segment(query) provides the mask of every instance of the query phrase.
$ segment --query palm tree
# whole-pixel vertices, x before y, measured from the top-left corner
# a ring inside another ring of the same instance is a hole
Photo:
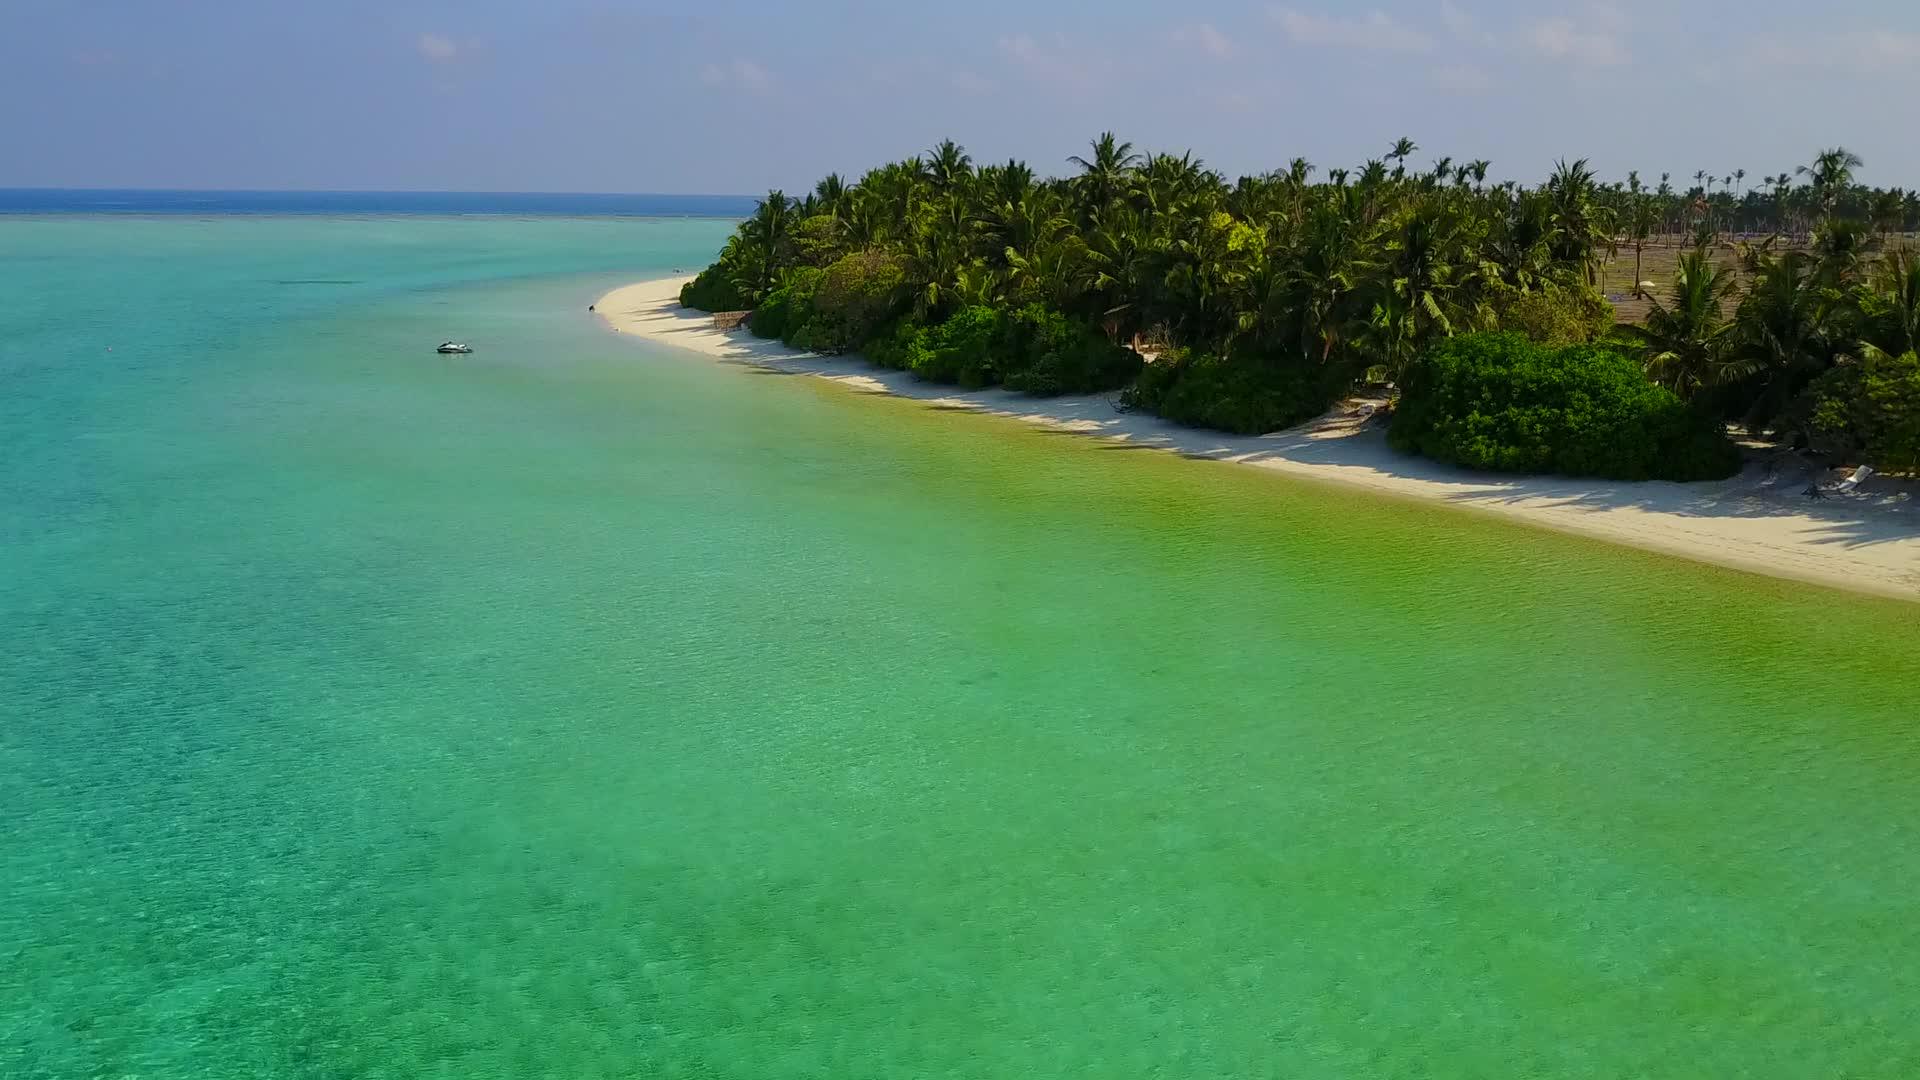
[[[965,287],[978,264],[972,252],[980,231],[975,217],[959,198],[943,200],[914,220],[904,248],[910,281],[915,285],[914,308],[923,317],[950,312],[963,304],[969,292]]]
[[[1788,194],[1791,181],[1791,174],[1785,171],[1764,179],[1772,188],[1773,208],[1773,227],[1776,232],[1784,232],[1789,230],[1791,224],[1788,218]]]
[[[1418,145],[1412,140],[1405,137],[1398,138],[1387,154],[1387,158],[1395,163],[1393,174],[1395,180],[1403,179],[1405,172],[1404,161],[1418,150]]]
[[[1629,173],[1628,232],[1633,241],[1636,256],[1633,293],[1637,297],[1644,298],[1645,294],[1641,284],[1643,280],[1643,253],[1646,242],[1651,234],[1654,221],[1654,209],[1651,201],[1645,192],[1639,174],[1636,170]]]
[[[1158,304],[1154,259],[1155,253],[1137,212],[1123,203],[1114,203],[1098,214],[1091,229],[1086,232],[1086,256],[1083,265],[1083,290],[1094,314],[1115,340],[1132,338],[1146,328],[1147,311]]]
[[[1066,160],[1081,170],[1080,187],[1084,195],[1083,206],[1090,212],[1105,207],[1124,193],[1134,172],[1141,163],[1141,156],[1136,154],[1132,143],[1119,141],[1112,132],[1105,132],[1090,144],[1094,155],[1091,160],[1075,155]]]
[[[1422,343],[1454,334],[1458,328],[1489,320],[1478,293],[1483,279],[1478,260],[1468,257],[1479,241],[1458,204],[1450,201],[1426,201],[1415,208],[1386,242],[1384,256],[1377,268],[1385,304],[1376,306],[1375,317],[1391,313],[1393,330],[1390,339],[1397,343]],[[1411,354],[1396,349],[1383,357],[1386,381],[1398,382]]]
[[[1863,160],[1856,154],[1842,147],[1835,147],[1818,153],[1811,164],[1798,167],[1795,174],[1808,177],[1823,218],[1831,217],[1839,194],[1853,184],[1853,171],[1864,166]]]
[[[997,204],[1019,206],[1024,204],[1035,194],[1035,176],[1030,166],[1016,159],[1010,159],[1005,165],[993,167],[991,181],[986,187],[991,197]],[[982,170],[982,180],[987,179],[986,170]]]
[[[775,189],[757,203],[754,214],[743,223],[740,233],[740,269],[736,271],[736,282],[752,301],[757,302],[776,285],[780,272],[789,265],[791,232],[795,217],[795,203],[783,192]]]
[[[1790,251],[1779,254],[1760,254],[1754,259],[1750,284],[1736,315],[1737,334],[1731,339],[1721,374],[1722,382],[1737,383],[1747,403],[1745,422],[1750,429],[1768,425],[1782,417],[1807,383],[1831,366],[1840,349],[1838,294],[1822,283],[1816,258],[1804,252]]]
[[[1830,218],[1817,228],[1812,239],[1811,251],[1815,260],[1817,274],[1824,283],[1833,288],[1845,288],[1856,282],[1860,271],[1877,242],[1866,223],[1850,219]]]
[[[951,192],[972,176],[972,160],[962,147],[950,139],[938,143],[929,156],[927,165],[928,175],[935,189],[942,192]]]
[[[1905,217],[1905,193],[1898,187],[1875,193],[1870,200],[1869,212],[1873,227],[1883,238],[1889,233],[1898,230]]]
[[[1278,308],[1294,326],[1298,355],[1313,363],[1325,365],[1335,360],[1350,337],[1354,336],[1366,310],[1360,291],[1374,272],[1372,245],[1366,242],[1366,229],[1358,217],[1358,189],[1348,189],[1345,198],[1318,203],[1282,262],[1283,270],[1275,279],[1274,294],[1262,298],[1261,308]]]
[[[1891,355],[1900,355],[1920,348],[1920,258],[1912,249],[1902,248],[1890,252],[1875,268],[1860,300],[1863,325],[1861,335],[1864,342]]]
[[[848,199],[847,186],[843,177],[837,173],[830,173],[817,183],[814,194],[818,212],[839,218],[846,207]]]
[[[1747,170],[1695,174],[1700,186],[1680,193],[1670,172],[1650,186],[1636,170],[1621,184],[1600,183],[1586,160],[1560,161],[1544,184],[1487,183],[1488,162],[1437,158],[1430,169],[1407,172],[1416,144],[1400,139],[1382,159],[1319,174],[1305,158],[1230,182],[1190,155],[1140,153],[1109,132],[1096,139],[1069,179],[1040,180],[1019,160],[979,166],[951,139],[916,157],[874,168],[856,182],[829,175],[798,201],[770,191],[727,243],[713,281],[743,293],[728,306],[758,304],[783,284],[802,297],[800,270],[867,260],[883,300],[868,322],[917,332],[977,304],[1006,311],[1035,303],[1122,342],[1145,334],[1236,370],[1207,393],[1244,394],[1282,379],[1340,382],[1366,369],[1394,379],[1436,340],[1541,309],[1531,297],[1510,309],[1515,294],[1551,292],[1550,303],[1587,304],[1606,252],[1631,242],[1637,294],[1651,240],[1663,230],[1816,226],[1813,250],[1778,256],[1772,243],[1740,245],[1753,289],[1734,309],[1739,269],[1719,265],[1706,247],[1686,253],[1670,290],[1660,288],[1644,326],[1619,332],[1635,344],[1651,375],[1701,407],[1763,420],[1789,415],[1812,378],[1872,347],[1905,354],[1920,336],[1920,253],[1877,252],[1920,213],[1920,197],[1899,188],[1876,192],[1853,183],[1859,159],[1843,150],[1823,151],[1798,187],[1789,168],[1746,190]],[[814,314],[829,315],[851,270],[835,272]]]
[[[1504,214],[1494,222],[1486,256],[1494,265],[1502,282],[1511,288],[1524,292],[1542,290],[1561,276],[1556,270],[1551,247],[1554,230],[1552,204],[1544,192],[1528,191],[1520,193]]]
[[[1582,267],[1589,285],[1595,284],[1599,250],[1611,249],[1613,233],[1610,212],[1595,203],[1595,175],[1584,158],[1571,163],[1559,161],[1546,186],[1555,233],[1550,243],[1555,258],[1565,263]]]
[[[1637,349],[1649,376],[1685,400],[1692,400],[1700,391],[1716,383],[1721,373],[1727,338],[1733,326],[1723,316],[1723,302],[1735,286],[1732,270],[1715,264],[1706,249],[1697,248],[1680,256],[1668,301],[1653,300],[1652,309],[1642,325],[1620,327],[1622,333]]]

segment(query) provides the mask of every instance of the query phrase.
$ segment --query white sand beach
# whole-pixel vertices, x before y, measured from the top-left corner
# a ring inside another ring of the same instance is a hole
[[[1911,600],[1920,600],[1920,484],[1875,479],[1854,493],[1815,502],[1802,495],[1809,479],[1804,467],[1781,467],[1775,475],[1757,463],[1727,482],[1688,484],[1500,476],[1470,472],[1393,452],[1381,429],[1341,410],[1312,423],[1266,436],[1242,437],[1179,426],[1150,415],[1120,412],[1111,394],[1041,399],[999,390],[968,391],[921,382],[908,373],[876,368],[856,356],[829,357],[799,352],[741,331],[718,332],[707,314],[680,308],[676,297],[686,277],[634,283],[601,296],[594,309],[617,331],[713,357],[816,376],[949,408],[962,407],[1100,438],[1123,440],[1190,456],[1234,462],[1285,474],[1504,515],[1524,522],[1741,569]]]

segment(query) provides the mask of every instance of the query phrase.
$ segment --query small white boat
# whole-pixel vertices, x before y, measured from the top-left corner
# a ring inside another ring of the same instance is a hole
[[[439,345],[436,351],[440,354],[469,354],[473,352],[472,347],[463,343],[448,341]]]

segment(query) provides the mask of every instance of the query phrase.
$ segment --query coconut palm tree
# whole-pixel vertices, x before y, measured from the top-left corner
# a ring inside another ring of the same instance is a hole
[[[729,240],[710,284],[734,286],[695,293],[729,305],[757,304],[784,285],[803,298],[801,270],[830,267],[828,298],[849,294],[845,282],[865,273],[886,298],[862,325],[899,325],[909,337],[975,304],[1009,311],[1031,304],[1125,342],[1144,334],[1235,369],[1210,392],[1243,393],[1253,384],[1341,379],[1369,368],[1390,379],[1446,335],[1509,321],[1552,337],[1535,311],[1583,317],[1604,256],[1617,243],[1633,244],[1635,289],[1646,270],[1645,249],[1657,231],[1809,227],[1814,249],[1781,256],[1770,243],[1740,245],[1754,287],[1734,310],[1735,269],[1719,266],[1705,249],[1688,252],[1642,328],[1620,331],[1644,357],[1649,373],[1704,408],[1763,420],[1788,414],[1811,379],[1871,346],[1903,354],[1920,334],[1920,254],[1877,251],[1920,215],[1920,198],[1904,190],[1873,191],[1853,183],[1858,158],[1840,149],[1821,153],[1797,188],[1789,168],[1746,190],[1747,170],[1697,174],[1698,188],[1677,193],[1671,172],[1650,186],[1636,170],[1621,184],[1601,183],[1586,160],[1558,162],[1544,184],[1487,183],[1488,162],[1437,158],[1429,170],[1406,171],[1416,144],[1399,139],[1384,158],[1318,175],[1305,158],[1231,183],[1189,154],[1140,155],[1110,132],[1096,139],[1069,179],[1040,180],[1019,160],[979,167],[950,139],[915,157],[874,168],[855,183],[829,175],[798,201],[771,191]]]
[[[1875,267],[1859,300],[1862,317],[1861,336],[1864,342],[1891,355],[1900,355],[1920,348],[1920,257],[1912,249],[1901,248],[1888,253]]]
[[[1504,214],[1493,222],[1485,254],[1493,264],[1501,281],[1510,288],[1525,292],[1542,290],[1564,276],[1554,261],[1552,242],[1554,231],[1552,203],[1544,192],[1528,191],[1519,194]]]
[[[838,218],[846,208],[848,200],[848,189],[844,179],[839,173],[830,173],[817,183],[814,194],[817,212]]]
[[[1395,339],[1423,343],[1490,320],[1479,292],[1484,279],[1479,260],[1471,256],[1480,248],[1478,230],[1455,201],[1430,201],[1421,203],[1401,221],[1387,239],[1377,270],[1381,292],[1391,299],[1381,311],[1394,313]],[[1406,355],[1388,361],[1387,381],[1398,381]]]
[[[1811,164],[1799,166],[1795,174],[1808,177],[1823,218],[1830,218],[1840,194],[1852,185],[1854,170],[1863,167],[1864,163],[1859,156],[1843,147],[1836,147],[1819,152]]]
[[[1599,252],[1603,249],[1611,251],[1613,234],[1611,214],[1596,202],[1595,176],[1587,161],[1582,159],[1570,163],[1559,161],[1546,186],[1555,233],[1550,242],[1554,257],[1561,262],[1582,267],[1589,285],[1595,283]]]
[[[1375,256],[1368,229],[1359,216],[1359,191],[1349,188],[1345,198],[1318,203],[1291,248],[1283,254],[1283,272],[1276,277],[1276,294],[1263,299],[1291,314],[1299,357],[1324,366],[1339,357],[1348,339],[1355,335],[1368,307],[1361,292],[1376,270]]]
[[[1129,339],[1146,329],[1151,313],[1160,306],[1155,249],[1137,212],[1123,203],[1115,203],[1100,212],[1085,234],[1086,254],[1082,267],[1082,291],[1092,313],[1116,340]]]
[[[796,205],[783,191],[774,190],[756,204],[755,212],[743,223],[739,235],[738,262],[735,272],[735,282],[756,303],[776,285],[780,271],[790,264],[792,227],[797,222]]]
[[[1005,165],[993,167],[991,181],[986,186],[987,196],[997,204],[1019,206],[1024,205],[1035,194],[1035,176],[1031,167],[1018,160],[1010,159]],[[983,179],[987,178],[983,169]]]
[[[1628,236],[1633,240],[1636,260],[1635,264],[1633,294],[1637,297],[1644,298],[1645,294],[1641,284],[1643,280],[1643,254],[1646,243],[1651,234],[1655,218],[1655,211],[1651,198],[1646,194],[1637,170],[1629,173],[1629,195],[1627,223]]]
[[[1636,348],[1650,377],[1688,401],[1720,379],[1732,324],[1724,318],[1723,302],[1736,285],[1732,270],[1715,264],[1707,250],[1699,247],[1680,256],[1669,298],[1655,301],[1643,324],[1620,327],[1623,337]]]
[[[972,177],[972,160],[962,147],[949,138],[935,145],[927,160],[927,174],[934,188],[942,193],[953,192]]]
[[[1777,254],[1763,253],[1754,257],[1748,290],[1736,313],[1736,334],[1730,339],[1720,375],[1722,383],[1737,384],[1746,404],[1744,421],[1750,429],[1769,425],[1784,416],[1795,398],[1813,378],[1831,367],[1844,345],[1840,294],[1822,282],[1818,259],[1806,252],[1789,251]]]
[[[1090,160],[1077,155],[1067,158],[1068,162],[1081,170],[1079,181],[1083,209],[1090,213],[1104,207],[1123,195],[1128,188],[1132,175],[1142,162],[1132,143],[1119,141],[1113,132],[1104,132],[1091,145],[1093,155]]]
[[[1838,217],[1827,220],[1817,228],[1812,239],[1811,250],[1815,260],[1817,272],[1823,282],[1832,288],[1845,288],[1855,283],[1870,254],[1878,245],[1878,239],[1864,222]]]
[[[1393,179],[1397,181],[1404,178],[1405,172],[1404,161],[1419,149],[1418,145],[1412,140],[1405,137],[1398,138],[1386,155],[1388,159],[1394,162]]]
[[[1883,239],[1890,233],[1898,230],[1905,218],[1905,194],[1899,187],[1873,193],[1869,206],[1869,215],[1873,226]]]

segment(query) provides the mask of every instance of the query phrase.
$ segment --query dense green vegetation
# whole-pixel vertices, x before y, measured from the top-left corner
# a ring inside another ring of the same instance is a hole
[[[1738,470],[1739,455],[1718,424],[1645,377],[1639,365],[1615,351],[1597,345],[1542,346],[1516,333],[1456,336],[1433,347],[1409,376],[1402,407],[1395,413],[1389,438],[1394,447],[1472,468],[1507,472],[1548,473],[1630,480],[1698,480],[1723,478]]]
[[[1889,234],[1914,226],[1920,210],[1912,195],[1859,188],[1853,154],[1828,150],[1806,168],[1737,198],[1705,181],[1696,192],[1601,182],[1586,162],[1560,163],[1541,186],[1486,182],[1487,162],[1409,167],[1415,144],[1400,139],[1382,159],[1324,174],[1300,158],[1281,171],[1229,181],[1189,155],[1142,155],[1110,134],[1097,140],[1069,178],[1042,179],[1020,161],[978,167],[956,143],[870,171],[855,184],[830,175],[799,200],[771,192],[681,300],[706,310],[754,308],[753,332],[826,353],[852,350],[930,380],[1048,394],[1123,389],[1123,402],[1182,422],[1253,434],[1315,416],[1359,384],[1405,394],[1400,406],[1424,418],[1402,443],[1477,467],[1566,470],[1606,476],[1714,474],[1729,460],[1711,427],[1729,422],[1880,456],[1887,438],[1839,434],[1840,416],[1879,432],[1899,427],[1846,395],[1877,393],[1885,378],[1828,374],[1863,365],[1868,346],[1900,357],[1920,330],[1920,274]],[[1703,247],[1682,259],[1673,289],[1642,326],[1615,329],[1612,308],[1594,288],[1602,263],[1618,250],[1670,231],[1691,231]],[[1435,412],[1466,405],[1464,386],[1501,378],[1527,379],[1529,389],[1504,395],[1529,416],[1548,409],[1566,421],[1538,436],[1564,445],[1507,440],[1532,420]],[[1704,247],[1721,229],[1806,231],[1806,244],[1775,237],[1743,244],[1739,267],[1716,266]],[[1652,442],[1600,456],[1585,441],[1603,432]],[[1605,416],[1572,418],[1570,397],[1605,392]],[[1449,340],[1499,330],[1524,339],[1476,339],[1472,364]]]
[[[743,310],[753,304],[753,297],[736,285],[729,268],[723,264],[717,264],[703,271],[693,280],[681,288],[680,301],[683,306],[709,311]]]
[[[1846,460],[1865,459],[1893,472],[1920,473],[1920,358],[1913,350],[1896,356],[1870,347],[1859,363],[1833,369],[1813,385],[1810,425],[1817,443]]]
[[[1881,235],[1910,233],[1920,230],[1920,191],[1869,188],[1856,182],[1855,171],[1864,165],[1859,157],[1842,147],[1820,151],[1811,162],[1748,182],[1750,174],[1743,167],[1719,176],[1708,170],[1696,170],[1690,186],[1676,187],[1671,173],[1662,173],[1657,184],[1648,186],[1635,171],[1622,183],[1602,185],[1596,197],[1601,207],[1616,218],[1626,235],[1645,234],[1697,233],[1702,227],[1721,232],[1809,237],[1834,218],[1856,222]]]

